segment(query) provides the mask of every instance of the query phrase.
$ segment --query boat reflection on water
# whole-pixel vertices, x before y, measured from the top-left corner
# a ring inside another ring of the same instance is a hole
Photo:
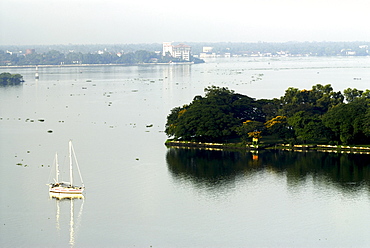
[[[54,198],[58,200],[71,199],[71,200],[74,199],[84,199],[84,195],[82,194],[73,194],[61,193],[57,193],[49,192],[49,195],[50,199]]]
[[[74,247],[75,243],[76,230],[77,230],[81,223],[81,219],[83,210],[84,200],[84,195],[80,194],[72,194],[58,193],[54,193],[50,192],[49,195],[50,199],[55,199],[56,203],[56,228],[58,232],[62,230],[61,225],[60,226],[62,216],[61,205],[64,206],[62,205],[68,204],[68,200],[70,203],[70,210],[69,231],[69,243],[70,247]],[[74,205],[75,205],[74,201],[81,201],[81,202],[79,210],[76,221],[75,223]]]

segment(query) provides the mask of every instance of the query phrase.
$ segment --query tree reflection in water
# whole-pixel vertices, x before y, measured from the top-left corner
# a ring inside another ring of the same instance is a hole
[[[327,153],[323,152],[297,152],[266,150],[255,153],[244,151],[224,151],[193,149],[171,148],[167,152],[166,159],[169,170],[175,178],[188,181],[208,187],[222,187],[223,185],[233,183],[237,177],[249,175],[253,176],[256,172],[268,170],[282,175],[286,175],[288,184],[292,186],[296,185],[308,178],[313,178],[314,182],[321,183],[328,185],[333,185],[343,191],[348,192],[358,191],[364,187],[370,188],[370,155],[358,154]]]

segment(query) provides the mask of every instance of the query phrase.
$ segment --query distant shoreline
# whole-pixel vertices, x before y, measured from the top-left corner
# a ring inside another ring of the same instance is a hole
[[[189,65],[196,64],[193,62],[175,62],[173,63],[146,63],[126,64],[73,64],[53,65],[18,65],[4,66],[0,66],[1,69],[12,68],[33,68],[37,67],[41,68],[56,67],[88,67],[107,66],[138,66],[145,65],[143,66],[152,65]]]

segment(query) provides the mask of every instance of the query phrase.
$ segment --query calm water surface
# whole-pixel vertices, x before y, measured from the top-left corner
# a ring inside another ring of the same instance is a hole
[[[369,229],[370,209],[370,155],[316,153],[266,152],[257,153],[195,150],[165,148],[166,136],[163,131],[167,115],[173,107],[188,103],[197,95],[203,95],[203,89],[209,85],[226,86],[240,93],[257,98],[280,97],[288,87],[309,88],[316,84],[331,84],[336,91],[348,88],[367,89],[370,84],[370,58],[238,58],[209,60],[203,65],[154,66],[66,67],[39,68],[40,80],[34,81],[35,68],[14,68],[0,71],[22,74],[26,81],[22,87],[0,87],[0,247],[319,247],[368,247],[370,243]],[[62,171],[66,165],[68,139],[73,141],[86,187],[85,198],[59,200],[49,197],[47,184],[52,178],[51,172],[55,151],[59,153]]]

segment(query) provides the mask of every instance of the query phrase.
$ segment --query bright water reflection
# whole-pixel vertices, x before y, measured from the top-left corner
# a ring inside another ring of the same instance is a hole
[[[82,195],[71,194],[49,193],[50,199],[55,200],[56,205],[55,224],[55,229],[57,234],[56,236],[62,237],[66,240],[68,239],[64,237],[69,235],[69,241],[68,243],[70,247],[74,247],[76,242],[75,240],[78,233],[79,228],[80,228],[83,210],[84,200],[84,196]],[[75,204],[78,203],[79,207],[79,210],[76,216],[75,212]],[[67,226],[67,217],[69,213],[69,222]],[[68,212],[67,205],[70,207]]]

